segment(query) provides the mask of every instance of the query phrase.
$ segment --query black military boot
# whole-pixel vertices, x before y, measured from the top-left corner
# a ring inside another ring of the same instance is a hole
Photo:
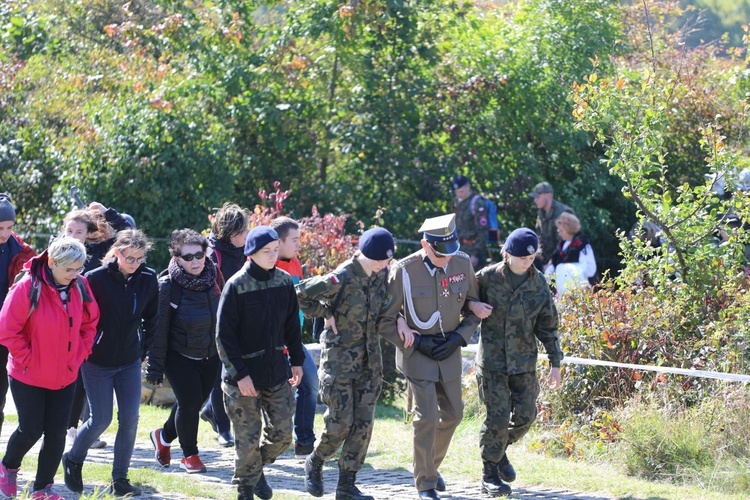
[[[510,486],[504,483],[498,476],[497,463],[488,461],[483,461],[483,475],[481,483],[481,491],[492,496],[506,496],[510,494],[511,490]]]
[[[248,485],[238,485],[238,495],[237,500],[254,500],[253,487]]]
[[[504,481],[509,483],[514,481],[516,478],[516,473],[513,466],[509,461],[505,453],[497,465],[498,473],[499,477]]]
[[[263,472],[261,472],[261,475],[257,483],[253,488],[253,493],[259,498],[263,500],[270,500],[273,495],[273,491],[271,487],[268,483],[265,477]]]
[[[317,497],[322,497],[324,494],[324,485],[322,475],[322,469],[325,462],[313,452],[305,459],[305,477],[304,481],[306,490],[310,495]]]
[[[355,485],[356,479],[356,471],[349,471],[339,470],[339,479],[336,491],[336,500],[374,500],[374,497],[363,494]]]

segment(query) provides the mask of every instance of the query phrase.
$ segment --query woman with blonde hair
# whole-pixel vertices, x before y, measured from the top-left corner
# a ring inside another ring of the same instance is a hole
[[[103,264],[86,275],[101,312],[92,353],[81,369],[82,376],[90,408],[90,417],[80,428],[70,451],[63,456],[63,468],[66,487],[75,493],[83,493],[82,467],[90,447],[109,426],[113,417],[113,393],[117,400],[118,427],[115,442],[110,492],[119,496],[140,494],[140,489],[130,484],[127,477],[136,437],[141,393],[141,360],[144,352],[139,330],[147,341],[153,336],[158,320],[158,289],[156,272],[146,266],[146,256],[152,244],[140,230],[128,229],[119,232],[113,244],[105,256]]]
[[[580,273],[583,279],[587,280],[590,285],[598,283],[597,274],[597,267],[594,253],[587,236],[582,233],[579,219],[573,213],[562,213],[556,222],[557,231],[561,239],[548,264],[545,268],[545,275],[549,276],[555,273],[559,264],[579,263]]]
[[[6,497],[17,496],[17,473],[26,454],[44,434],[31,498],[56,500],[64,498],[52,492],[51,487],[64,449],[67,419],[72,404],[77,374],[81,364],[90,354],[99,318],[99,309],[87,280],[80,276],[86,259],[86,250],[83,244],[73,238],[61,237],[54,241],[42,254],[29,260],[24,266],[25,274],[9,291],[0,313],[0,341],[9,351],[8,371],[10,387],[18,414],[18,428],[9,438],[5,455],[0,464],[0,493]]]

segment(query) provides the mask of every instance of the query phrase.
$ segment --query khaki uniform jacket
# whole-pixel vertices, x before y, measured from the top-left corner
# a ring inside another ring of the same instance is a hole
[[[368,276],[355,256],[341,264],[334,272],[304,280],[297,287],[297,295],[302,312],[308,317],[322,316],[328,318],[332,316],[331,308],[341,287],[345,287],[342,297],[334,314],[338,334],[327,328],[321,334],[320,340],[322,347],[320,367],[324,373],[347,378],[358,378],[366,367],[378,374],[382,374],[382,358],[377,327],[377,321],[385,300],[387,272],[385,270]]]
[[[562,213],[567,212],[573,214],[573,210],[568,206],[553,199],[549,213],[539,209],[535,229],[540,240],[541,252],[541,261],[545,264],[549,261],[560,240],[555,223]]]
[[[445,270],[437,268],[432,276],[425,263],[426,253],[420,249],[392,266],[388,282],[388,295],[386,299],[386,307],[379,325],[379,330],[381,334],[399,348],[396,352],[396,367],[406,376],[414,379],[432,381],[451,381],[460,378],[462,374],[461,349],[457,349],[448,359],[439,362],[431,359],[414,350],[413,346],[405,350],[397,332],[397,321],[399,316],[404,316],[410,328],[424,335],[440,335],[444,332],[456,331],[468,342],[479,324],[480,319],[464,307],[468,300],[478,300],[478,289],[475,275],[468,256],[460,251],[451,258]],[[405,303],[403,284],[404,269],[408,273],[411,284],[411,291],[415,312],[421,321],[427,321],[434,312],[440,310],[442,318],[442,333],[439,322],[427,330],[418,329]]]
[[[535,371],[538,354],[537,338],[543,345],[553,367],[559,367],[563,356],[558,337],[558,316],[552,295],[548,284],[542,273],[532,266],[529,278],[514,291],[507,275],[511,272],[504,263],[499,263],[482,269],[477,275],[480,292],[480,300],[489,304],[493,307],[491,315],[482,321],[482,330],[476,360],[477,370],[481,373],[494,371],[513,375]]]

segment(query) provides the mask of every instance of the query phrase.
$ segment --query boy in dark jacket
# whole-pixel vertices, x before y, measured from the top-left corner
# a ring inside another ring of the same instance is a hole
[[[303,354],[299,318],[299,308],[293,283],[289,274],[275,267],[279,248],[278,233],[268,226],[257,226],[248,233],[244,252],[251,260],[228,281],[223,290],[218,309],[217,348],[223,364],[222,385],[225,406],[235,429],[235,446],[237,456],[233,481],[238,484],[239,499],[253,499],[255,494],[262,499],[270,499],[273,493],[263,474],[263,465],[273,462],[292,442],[292,416],[294,409],[294,395],[291,387],[299,385],[302,375]],[[284,346],[289,350],[288,359]]]

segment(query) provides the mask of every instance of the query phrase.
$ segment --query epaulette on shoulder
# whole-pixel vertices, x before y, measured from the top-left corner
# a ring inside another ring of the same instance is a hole
[[[456,252],[453,257],[459,257],[469,261],[471,260],[468,254],[465,253],[459,250],[459,251]]]
[[[404,267],[418,260],[422,260],[421,254],[420,256],[418,252],[408,256],[397,262],[398,267]]]

